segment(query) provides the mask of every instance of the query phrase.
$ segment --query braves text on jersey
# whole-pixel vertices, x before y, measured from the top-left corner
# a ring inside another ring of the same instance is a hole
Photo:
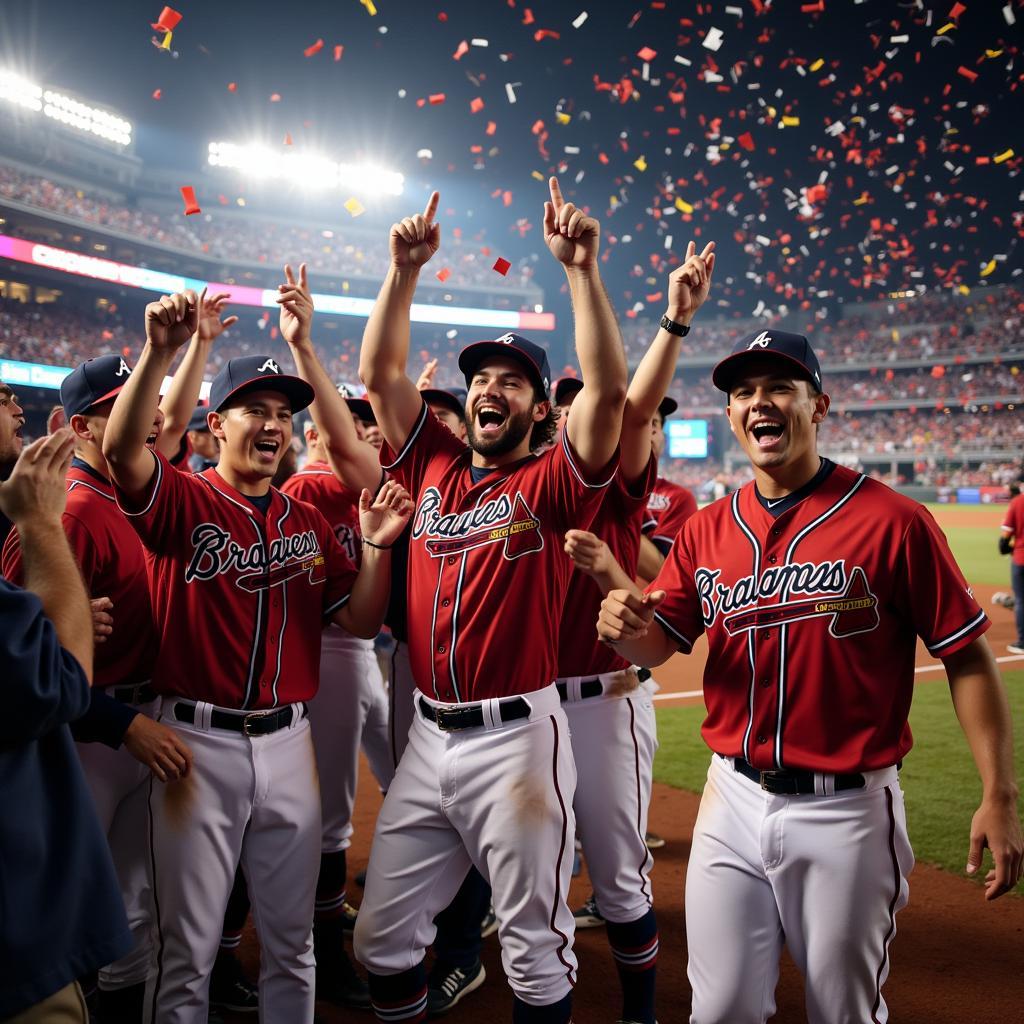
[[[157,641],[151,608],[144,549],[137,535],[117,505],[113,488],[108,479],[76,457],[67,475],[67,498],[63,526],[91,597],[108,597],[113,604],[114,630],[105,643],[96,645],[94,655],[94,685],[101,687],[116,685],[135,685],[149,679],[153,668]],[[19,583],[22,577],[21,555],[17,531],[12,531],[3,550],[3,575]]]
[[[594,676],[627,668],[630,663],[617,654],[614,647],[599,640],[595,627],[603,595],[597,583],[586,573],[576,570],[572,574],[559,628],[558,677]],[[635,578],[639,552],[641,525],[657,470],[657,462],[652,454],[645,472],[630,489],[618,472],[589,528],[600,539],[606,543],[612,555],[631,578]]]
[[[659,476],[649,497],[643,523],[643,534],[651,539],[665,555],[687,520],[696,512],[698,507],[694,495],[687,489]]]
[[[665,589],[667,596],[654,615],[667,634],[687,653],[700,633],[707,631],[709,648],[703,688],[708,714],[701,731],[711,750],[726,756],[741,756],[759,769],[790,768],[835,773],[875,770],[897,764],[913,745],[907,718],[912,698],[916,637],[920,635],[933,657],[946,657],[980,636],[990,624],[957,567],[941,530],[924,507],[846,468],[837,467],[807,497],[775,519],[758,501],[753,482],[690,517],[649,591]]]
[[[145,544],[154,615],[160,640],[160,652],[153,676],[155,690],[228,708],[260,709],[305,700],[317,691],[322,622],[347,602],[356,573],[321,512],[272,488],[265,514],[211,468],[195,475],[174,471],[164,457],[154,452],[157,465],[148,499],[140,509],[126,509],[126,516]]]
[[[386,443],[381,452],[382,463],[416,498],[411,534],[408,593],[410,632],[410,654],[416,684],[431,698],[444,702],[467,702],[534,691],[551,683],[557,675],[556,625],[560,618],[573,566],[563,550],[565,531],[570,528],[588,529],[616,467],[611,463],[603,480],[592,484],[581,474],[565,433],[551,450],[496,469],[475,485],[470,472],[472,451],[443,426],[425,405],[402,449],[396,453]]]

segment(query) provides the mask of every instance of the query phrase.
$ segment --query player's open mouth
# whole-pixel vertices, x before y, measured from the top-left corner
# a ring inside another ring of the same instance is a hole
[[[158,432],[151,432],[147,437],[145,442],[147,447],[153,447],[155,444],[158,437]]]
[[[500,432],[507,420],[507,412],[497,405],[488,403],[476,406],[476,420],[481,436],[493,436]]]
[[[759,420],[751,426],[749,432],[755,444],[760,450],[767,451],[773,450],[778,447],[784,433],[784,424],[777,421],[767,420]]]
[[[269,462],[274,460],[280,448],[280,443],[272,440],[260,440],[255,443],[255,448],[261,459]]]

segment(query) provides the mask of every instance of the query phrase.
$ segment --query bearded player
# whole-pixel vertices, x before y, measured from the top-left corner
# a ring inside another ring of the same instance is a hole
[[[673,544],[664,568],[645,593],[624,585],[608,594],[599,613],[598,634],[634,663],[656,667],[677,651],[688,653],[702,631],[708,634],[703,737],[714,754],[694,832],[686,885],[686,912],[693,1022],[761,1023],[771,1016],[783,942],[805,977],[807,1018],[813,1023],[889,1019],[882,992],[897,912],[906,903],[913,859],[897,770],[913,744],[908,724],[917,637],[945,665],[955,709],[982,777],[983,797],[972,823],[967,872],[977,872],[987,845],[995,858],[984,887],[987,900],[1013,889],[1021,877],[1022,849],[1008,700],[984,634],[989,625],[927,509],[876,482],[819,456],[816,431],[830,409],[817,358],[804,337],[770,329],[744,339],[714,370],[713,381],[726,395],[729,425],[753,466],[754,481],[691,517]]]

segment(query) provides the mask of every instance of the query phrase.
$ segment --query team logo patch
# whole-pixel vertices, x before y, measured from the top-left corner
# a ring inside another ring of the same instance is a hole
[[[671,503],[670,497],[656,492],[652,492],[649,497],[647,508],[648,511],[664,511],[668,509]]]
[[[209,580],[232,571],[239,573],[234,584],[247,593],[253,593],[286,583],[291,579],[306,574],[311,584],[324,582],[324,557],[314,530],[275,539],[267,544],[257,543],[244,547],[232,539],[230,533],[216,524],[205,522],[196,526],[191,535],[193,553],[185,572],[185,583]]]
[[[843,560],[833,562],[799,563],[769,568],[757,579],[752,576],[744,577],[731,587],[719,583],[720,570],[698,569],[695,576],[705,622],[708,629],[721,614],[723,627],[730,636],[754,630],[780,627],[792,622],[822,617],[830,618],[829,632],[832,637],[842,638],[874,630],[880,622],[877,597],[871,592],[864,569],[856,565],[848,574]],[[784,599],[774,604],[752,605],[775,595]]]
[[[257,372],[260,373],[267,371],[274,374],[280,374],[280,370],[279,366],[272,358],[268,358],[257,368]]]
[[[440,514],[441,494],[436,488],[430,487],[424,493],[417,511],[412,535],[414,539],[427,538],[425,546],[431,557],[442,557],[462,553],[471,549],[493,544],[503,544],[505,559],[512,560],[528,553],[542,550],[544,542],[540,529],[540,521],[532,512],[519,491],[514,496],[502,495],[466,512],[444,515]]]
[[[748,346],[748,351],[754,348],[759,348],[764,349],[768,347],[772,340],[771,336],[767,331],[763,331],[756,337],[752,340]]]
[[[133,372],[126,362],[123,357],[119,359],[119,366],[115,374],[119,378],[125,376],[129,376]]]

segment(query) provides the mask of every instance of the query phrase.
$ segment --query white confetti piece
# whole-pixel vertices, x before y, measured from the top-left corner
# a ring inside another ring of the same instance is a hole
[[[477,47],[484,47],[484,48],[489,46],[489,40],[482,38],[473,38],[471,41],[471,45]]]
[[[518,83],[505,83],[505,88],[508,101],[511,105],[516,103],[515,88],[523,83],[516,82]]]
[[[724,39],[724,35],[722,31],[715,27],[710,27],[702,43],[705,48],[717,52],[720,48]]]
[[[589,16],[587,11],[583,10],[573,21],[572,24],[575,29],[579,29],[587,20]]]
[[[1011,26],[1015,24],[1016,19],[1010,3],[1007,3],[1002,9],[1003,16],[1007,24]]]

